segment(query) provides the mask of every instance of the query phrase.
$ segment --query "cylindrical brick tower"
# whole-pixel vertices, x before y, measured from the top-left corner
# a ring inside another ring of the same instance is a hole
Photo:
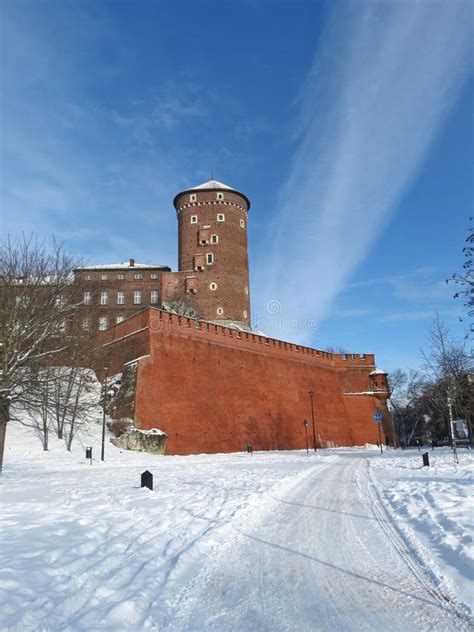
[[[247,235],[247,224],[250,202],[247,196],[226,185],[214,180],[202,184],[179,193],[173,198],[179,226],[179,272],[189,272],[186,290],[195,294],[195,299],[206,319],[226,323],[242,323],[250,328],[250,304]]]

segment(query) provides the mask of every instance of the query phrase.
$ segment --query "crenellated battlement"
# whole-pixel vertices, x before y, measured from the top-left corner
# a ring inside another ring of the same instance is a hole
[[[107,346],[128,336],[141,333],[146,329],[150,332],[157,331],[165,331],[171,334],[190,337],[236,348],[265,353],[290,356],[293,360],[310,361],[327,364],[335,368],[366,368],[371,371],[374,367],[374,354],[337,354],[281,340],[250,332],[242,331],[223,325],[170,313],[158,308],[150,307],[136,315],[116,325],[100,335]]]
[[[340,445],[361,445],[378,441],[378,427],[373,421],[375,410],[381,410],[385,416],[387,392],[376,393],[374,379],[369,374],[376,371],[373,355],[337,354],[245,331],[237,330],[225,325],[178,315],[150,307],[98,335],[103,351],[98,368],[107,366],[110,374],[129,370],[134,364],[134,395],[133,410],[129,413],[142,429],[157,427],[168,433],[170,454],[239,451],[250,442],[256,449],[301,449],[305,446],[304,420],[315,418],[315,440],[318,447]]]

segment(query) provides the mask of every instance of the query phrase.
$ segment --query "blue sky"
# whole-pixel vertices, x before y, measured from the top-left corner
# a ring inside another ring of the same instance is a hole
[[[1,233],[34,232],[44,236],[54,234],[91,264],[135,259],[177,267],[176,221],[171,198],[180,190],[214,177],[245,192],[252,200],[249,228],[253,320],[270,334],[316,346],[339,345],[351,352],[376,352],[378,364],[388,369],[417,365],[431,315],[436,309],[455,335],[462,336],[461,307],[443,280],[462,266],[462,249],[473,201],[473,16],[470,2],[269,2],[253,0],[219,2],[42,2],[15,1],[2,3],[1,200]]]

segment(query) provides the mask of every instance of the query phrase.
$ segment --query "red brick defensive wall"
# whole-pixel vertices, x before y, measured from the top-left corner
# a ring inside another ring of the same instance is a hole
[[[334,354],[266,337],[167,313],[155,308],[148,308],[99,335],[111,374],[137,367],[133,407],[127,412],[142,429],[159,428],[168,434],[167,454],[208,453],[242,451],[248,443],[256,450],[299,449],[306,447],[303,420],[308,420],[308,440],[311,448],[313,440],[311,401],[309,392],[313,391],[316,442],[318,447],[361,445],[379,441],[378,428],[373,418],[375,411],[380,410],[384,416],[383,430],[389,435],[390,427],[386,401],[388,395],[386,378],[383,374],[369,375],[375,370],[374,355]]]

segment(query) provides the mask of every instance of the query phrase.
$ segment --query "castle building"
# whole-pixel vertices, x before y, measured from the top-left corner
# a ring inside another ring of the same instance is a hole
[[[115,411],[117,417],[130,417],[142,429],[159,428],[168,435],[167,454],[183,454],[240,451],[249,443],[257,450],[305,448],[307,438],[316,447],[359,445],[379,442],[379,427],[374,419],[375,413],[381,412],[383,437],[393,439],[387,403],[389,392],[386,373],[377,368],[373,354],[335,354],[267,337],[251,331],[247,237],[249,200],[245,194],[214,180],[176,194],[174,201],[178,223],[179,246],[178,271],[172,272],[167,266],[129,263],[76,269],[76,278],[85,284],[84,302],[94,302],[98,312],[98,341],[103,350],[102,367],[106,365],[111,373],[122,374],[122,388]],[[175,299],[183,296],[192,298],[201,317],[195,318],[161,309]]]
[[[199,316],[213,322],[250,329],[250,302],[247,233],[248,212],[250,205],[247,196],[230,187],[215,180],[211,180],[177,194],[174,200],[178,224],[178,272],[172,272],[168,266],[137,263],[133,258],[124,263],[82,267],[75,270],[75,278],[84,288],[84,306],[96,306],[94,322],[89,314],[83,316],[83,328],[103,331],[149,305],[160,306],[175,302],[184,296],[189,296]]]

